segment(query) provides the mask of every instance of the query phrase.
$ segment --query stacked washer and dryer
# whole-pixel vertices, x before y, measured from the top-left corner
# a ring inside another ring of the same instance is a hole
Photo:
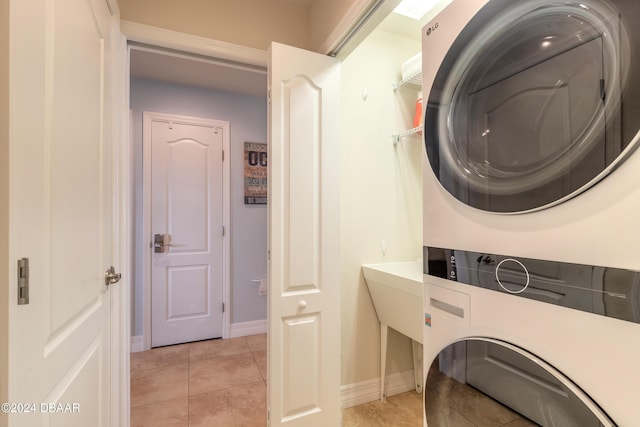
[[[425,424],[431,427],[475,425],[640,426],[640,151],[636,151],[640,132],[640,2],[634,0],[454,0],[423,28],[423,86],[425,111],[424,218],[425,327],[424,331],[425,395]]]

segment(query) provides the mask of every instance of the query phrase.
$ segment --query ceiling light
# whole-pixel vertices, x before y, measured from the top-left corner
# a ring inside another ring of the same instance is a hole
[[[403,0],[394,10],[395,13],[417,20],[419,20],[427,14],[440,0]]]

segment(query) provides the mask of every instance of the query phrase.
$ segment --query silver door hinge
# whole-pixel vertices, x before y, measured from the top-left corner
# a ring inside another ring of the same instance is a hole
[[[29,304],[29,279],[30,275],[29,268],[29,258],[21,258],[18,262],[18,305],[24,305]]]
[[[225,157],[225,153],[223,149],[222,154],[222,160],[224,163]]]
[[[222,306],[222,311],[224,314],[225,310],[225,304],[223,301]]]
[[[225,236],[226,232],[225,226],[222,226],[222,236]]]

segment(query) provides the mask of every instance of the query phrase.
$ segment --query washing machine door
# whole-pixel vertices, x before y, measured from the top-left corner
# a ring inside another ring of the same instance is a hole
[[[428,426],[479,426],[484,425],[507,426],[582,427],[612,427],[616,425],[589,396],[570,380],[546,362],[515,345],[491,338],[477,337],[463,340],[450,345],[441,351],[428,370],[424,396],[425,402],[425,415]]]
[[[425,145],[431,168],[442,186],[457,199],[472,207],[492,212],[511,213],[539,210],[567,200],[592,186],[616,168],[634,150],[640,136],[640,80],[627,78],[640,69],[640,3],[636,0],[489,0],[472,18],[453,41],[436,72],[424,76],[425,89],[429,89],[425,114]],[[426,26],[423,36],[423,56],[430,57],[433,27],[446,32],[447,23],[435,20]],[[454,1],[450,7],[463,7],[465,1]]]

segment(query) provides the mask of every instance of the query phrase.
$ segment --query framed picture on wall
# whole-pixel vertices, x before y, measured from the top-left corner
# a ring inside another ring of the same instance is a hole
[[[267,144],[262,143],[244,142],[244,203],[251,205],[267,204]]]

